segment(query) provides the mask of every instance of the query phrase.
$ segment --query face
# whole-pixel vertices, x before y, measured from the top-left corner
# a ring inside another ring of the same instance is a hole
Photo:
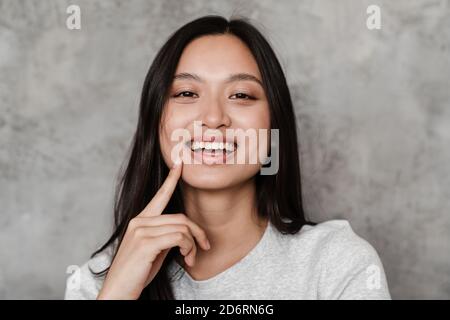
[[[268,138],[270,127],[269,105],[263,88],[261,74],[254,58],[250,51],[240,39],[231,35],[213,35],[200,37],[191,42],[184,50],[179,61],[161,119],[160,138],[161,151],[166,164],[171,167],[175,159],[173,154],[180,154],[184,163],[182,178],[184,182],[193,187],[204,189],[221,189],[230,187],[249,180],[260,171],[260,152],[267,155]]]

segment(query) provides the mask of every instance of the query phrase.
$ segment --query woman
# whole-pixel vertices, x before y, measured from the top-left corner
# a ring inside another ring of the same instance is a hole
[[[360,299],[390,299],[382,264],[374,248],[353,232],[346,220],[333,220],[316,224],[307,222],[303,212],[295,119],[290,95],[282,69],[271,47],[255,27],[242,19],[228,20],[217,16],[206,16],[187,24],[174,33],[157,54],[146,77],[142,93],[139,118],[128,164],[119,185],[115,205],[115,230],[109,240],[68,280],[66,299]],[[263,162],[249,162],[250,157],[261,151],[266,158],[277,158],[276,173],[262,175]],[[226,130],[269,132],[258,137],[256,145],[246,147],[246,137],[241,134],[229,139]],[[181,128],[186,134],[177,145],[173,133]],[[228,160],[236,160],[240,156],[243,161],[230,164]],[[273,141],[272,132],[278,132],[277,141]],[[268,151],[269,145],[279,147]]]

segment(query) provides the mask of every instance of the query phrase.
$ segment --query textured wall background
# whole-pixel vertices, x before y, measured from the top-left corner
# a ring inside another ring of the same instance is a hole
[[[84,263],[91,252],[105,240],[111,230],[112,200],[115,180],[135,127],[141,86],[151,60],[168,35],[184,23],[205,14],[221,14],[228,17],[234,12],[252,18],[272,42],[285,68],[295,104],[298,119],[306,208],[312,218],[318,221],[334,218],[348,218],[357,233],[369,240],[378,251],[384,263],[393,298],[450,298],[450,39],[450,1],[423,0],[371,1],[337,1],[327,0],[305,1],[101,1],[32,1],[0,0],[0,298],[61,298],[64,292],[67,265]],[[378,4],[382,11],[382,30],[371,31],[366,28],[366,9],[369,4]],[[66,29],[66,9],[69,4],[81,5],[82,30]]]

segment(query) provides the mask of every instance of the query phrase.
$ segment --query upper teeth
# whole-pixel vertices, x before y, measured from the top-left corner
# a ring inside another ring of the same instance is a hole
[[[234,149],[234,145],[233,143],[225,142],[226,143],[220,142],[213,142],[193,141],[191,147],[194,150],[200,149],[213,150],[221,150],[225,149],[227,151],[233,151]]]

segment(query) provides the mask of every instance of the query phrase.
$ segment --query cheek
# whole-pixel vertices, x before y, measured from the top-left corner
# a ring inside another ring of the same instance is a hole
[[[167,110],[161,121],[161,127],[159,133],[160,138],[159,140],[160,144],[161,152],[166,163],[170,166],[172,162],[171,158],[172,150],[184,139],[175,133],[187,128],[190,120],[189,115],[186,115],[181,112],[174,112],[170,106],[165,110]],[[171,139],[173,136],[174,140]]]
[[[239,139],[242,144],[243,142],[247,146],[246,150],[247,158],[250,154],[254,155],[262,146],[264,150],[270,145],[270,141],[267,140],[270,139],[270,126],[271,128],[270,119],[269,108],[267,104],[263,104],[258,108],[257,108],[251,112],[243,114],[235,119],[239,119],[239,123],[236,123],[236,127],[243,129],[245,131],[249,130],[255,134],[256,140],[251,143],[247,140]]]
[[[170,105],[170,103],[165,106],[163,115],[161,118],[161,127],[159,132],[160,140],[159,138],[161,152],[165,161],[168,166],[171,166],[173,162],[171,158],[172,154],[172,150],[176,154],[180,154],[179,151],[181,148],[181,143],[186,140],[186,137],[190,139],[190,128],[196,118],[196,110],[189,106]]]
[[[259,127],[260,129],[264,129],[261,134],[262,141],[259,140],[260,136],[258,136],[259,146],[259,148],[263,148],[267,151],[267,150],[270,146],[270,129],[271,131],[270,115],[269,106],[266,106],[265,111],[262,113],[260,118],[258,122],[259,122]],[[262,145],[259,144],[262,143]]]
[[[270,112],[268,104],[266,102],[262,102],[257,105],[253,106],[250,110],[243,110],[238,114],[235,115],[240,119],[239,121],[243,128],[262,129],[270,129]]]
[[[172,148],[171,144],[172,142],[170,139],[170,131],[172,131],[168,128],[170,127],[164,126],[160,132],[160,146],[163,157],[166,163],[169,163],[171,148]]]

